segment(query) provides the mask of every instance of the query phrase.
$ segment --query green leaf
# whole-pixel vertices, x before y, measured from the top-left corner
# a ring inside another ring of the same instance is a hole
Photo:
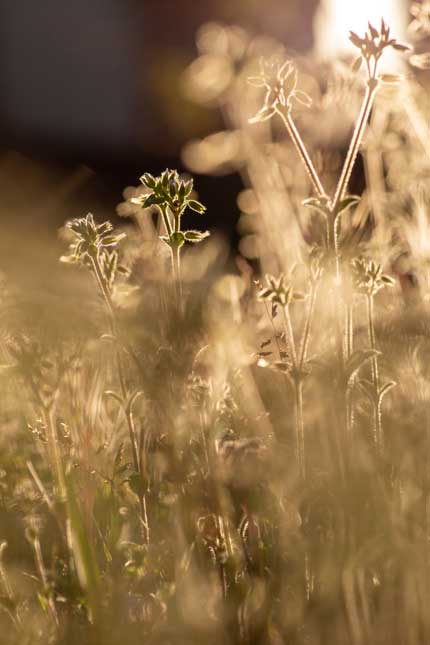
[[[184,236],[185,240],[191,242],[196,243],[200,242],[206,238],[210,235],[209,231],[202,231],[204,232],[193,230],[189,230],[184,232]]]
[[[195,200],[189,200],[187,206],[192,210],[200,214],[202,214],[206,211],[206,207],[202,204],[199,202]]]
[[[158,196],[154,194],[149,194],[151,195],[144,196],[141,198],[136,198],[140,200],[139,201],[139,202],[142,207],[143,208],[147,208],[153,205],[159,205],[163,204],[166,200],[164,196]]]
[[[40,605],[43,611],[46,613],[48,609],[48,599],[44,595],[39,592],[37,592],[37,597]]]
[[[86,593],[90,615],[91,622],[98,623],[100,607],[100,576],[97,562],[78,501],[79,498],[73,485],[71,477],[67,477],[65,481],[68,518],[70,525],[71,548],[79,581],[82,588]]]
[[[337,208],[336,213],[337,217],[339,215],[346,210],[354,205],[355,205],[360,202],[361,198],[360,196],[354,195],[348,195],[340,202]]]

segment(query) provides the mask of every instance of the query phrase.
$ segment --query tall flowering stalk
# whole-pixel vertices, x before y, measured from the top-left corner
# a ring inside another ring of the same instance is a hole
[[[139,179],[147,190],[145,194],[132,200],[136,204],[145,208],[156,206],[161,214],[166,234],[159,238],[168,245],[171,255],[173,274],[177,290],[178,302],[181,303],[182,299],[181,266],[181,259],[180,255],[182,246],[187,242],[198,243],[209,236],[209,231],[188,230],[184,232],[181,228],[181,223],[184,212],[189,209],[200,214],[204,213],[206,209],[202,203],[192,198],[193,184],[193,179],[182,180],[176,170],[166,169],[160,176],[156,177],[147,172]]]
[[[114,233],[112,224],[107,221],[97,225],[91,213],[84,218],[74,219],[66,224],[67,228],[71,230],[75,237],[75,242],[71,245],[69,254],[60,258],[66,263],[80,263],[90,268],[93,274],[106,308],[110,332],[115,339],[119,337],[119,328],[112,297],[112,289],[117,273],[123,269],[118,263],[118,252],[116,248],[121,240],[125,237],[124,233]],[[126,419],[129,434],[134,470],[142,482],[141,460],[139,454],[137,433],[134,424],[132,412],[133,396],[128,395],[120,352],[119,349],[116,353],[116,362],[121,395],[120,399]],[[146,499],[141,485],[137,489],[145,543],[149,543],[149,528]]]
[[[266,279],[266,285],[259,292],[258,296],[260,300],[268,302],[282,310],[285,330],[285,336],[289,351],[289,359],[288,372],[293,386],[295,403],[295,434],[296,456],[300,474],[304,478],[306,473],[305,460],[305,435],[303,415],[303,368],[308,344],[311,319],[315,302],[313,292],[308,317],[309,324],[306,325],[305,332],[300,350],[296,346],[290,312],[290,307],[294,302],[306,300],[305,294],[295,290],[285,275],[281,274],[278,278],[268,275]]]
[[[320,179],[304,143],[292,117],[292,109],[295,101],[307,107],[311,106],[313,100],[304,92],[297,89],[298,73],[293,61],[289,60],[281,63],[276,59],[269,61],[260,58],[260,74],[255,77],[251,77],[247,80],[252,86],[265,88],[266,92],[263,105],[257,114],[248,121],[252,123],[264,122],[276,115],[281,118],[294,144],[311,181],[315,193],[319,196],[324,196],[325,192]]]
[[[350,31],[350,40],[360,50],[360,54],[354,65],[354,70],[358,71],[363,62],[367,70],[367,79],[366,90],[349,147],[333,197],[328,197],[301,136],[296,127],[292,117],[292,111],[295,101],[310,107],[312,101],[305,93],[297,89],[297,71],[292,61],[288,60],[281,64],[277,61],[260,61],[260,75],[248,79],[252,85],[264,88],[266,93],[262,107],[258,113],[250,119],[250,123],[264,122],[276,116],[281,118],[296,148],[312,184],[315,196],[304,203],[309,206],[318,210],[324,217],[327,231],[326,242],[328,249],[332,251],[335,263],[336,285],[340,294],[342,279],[340,265],[339,234],[340,216],[349,208],[359,201],[358,197],[346,195],[353,168],[357,158],[367,123],[378,87],[378,65],[384,50],[390,47],[402,52],[409,50],[408,46],[390,37],[390,29],[382,19],[379,31],[369,23],[367,32],[362,38]],[[344,363],[343,336],[341,318],[337,315],[338,324],[337,335],[339,356]]]
[[[392,287],[396,283],[390,276],[383,274],[382,267],[374,261],[363,258],[356,258],[352,264],[354,282],[357,292],[363,294],[366,298],[369,345],[373,353],[371,357],[371,381],[362,379],[359,383],[371,400],[374,408],[374,444],[381,453],[384,447],[384,437],[382,423],[382,401],[385,394],[394,386],[393,381],[381,386],[380,379],[375,329],[374,296],[385,287]]]

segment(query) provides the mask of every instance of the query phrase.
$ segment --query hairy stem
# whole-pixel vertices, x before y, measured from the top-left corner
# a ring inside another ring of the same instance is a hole
[[[312,282],[311,288],[310,299],[309,305],[305,322],[305,327],[303,333],[299,355],[298,363],[300,371],[302,369],[306,360],[308,347],[309,346],[310,336],[311,329],[316,300],[318,288],[318,282]]]
[[[344,197],[347,190],[352,171],[357,157],[364,133],[373,103],[378,86],[378,81],[374,76],[369,79],[366,87],[366,91],[348,151],[336,189],[335,195],[333,201],[333,212],[336,213],[338,205]]]
[[[286,116],[281,110],[277,110],[277,113],[281,118],[293,142],[305,168],[310,179],[315,192],[319,196],[325,196],[326,194],[319,177],[304,143],[289,111]]]

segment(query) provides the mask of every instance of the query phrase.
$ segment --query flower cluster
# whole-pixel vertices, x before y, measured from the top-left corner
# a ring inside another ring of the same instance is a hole
[[[275,305],[279,305],[282,307],[287,307],[295,301],[302,301],[306,299],[306,295],[301,292],[295,290],[284,274],[281,274],[278,279],[270,275],[266,275],[266,286],[261,289],[258,294],[258,298],[261,300],[270,302]]]
[[[353,280],[355,288],[358,292],[366,295],[373,296],[379,291],[386,286],[392,286],[395,284],[395,280],[382,272],[382,266],[372,260],[367,259],[363,257],[353,259],[352,264]]]
[[[398,41],[394,38],[390,38],[390,29],[382,18],[381,23],[380,32],[368,22],[368,29],[363,38],[358,36],[355,32],[350,31],[349,39],[356,47],[360,49],[361,57],[366,63],[369,72],[370,74],[370,63],[373,62],[374,66],[373,76],[376,69],[376,66],[384,50],[389,47],[401,52],[409,51],[411,49],[409,46]]]
[[[94,257],[99,255],[102,251],[110,253],[126,235],[125,233],[113,233],[113,225],[108,221],[98,224],[95,223],[93,215],[90,213],[84,218],[74,219],[66,224],[66,228],[72,231],[76,239],[70,248],[70,255],[62,259],[66,261],[79,261],[87,256]]]
[[[430,34],[430,0],[425,0],[422,2],[412,2],[410,9],[410,13],[414,18],[409,26],[409,30],[421,36],[425,36]]]
[[[141,183],[150,191],[142,195],[131,200],[134,203],[139,205],[144,208],[156,205],[162,208],[168,207],[173,213],[182,214],[187,207],[200,214],[205,212],[205,206],[198,201],[190,198],[193,188],[193,179],[182,180],[176,170],[172,170],[166,169],[160,176],[155,177],[149,173],[145,173],[140,179]]]
[[[265,121],[269,119],[277,113],[282,110],[290,112],[292,108],[292,102],[295,100],[309,108],[312,102],[310,97],[304,92],[297,89],[298,74],[294,63],[290,60],[281,63],[277,60],[266,60],[262,58],[260,61],[260,74],[255,77],[250,77],[247,82],[257,87],[264,87],[266,91],[263,107],[253,118],[249,119],[250,124]]]

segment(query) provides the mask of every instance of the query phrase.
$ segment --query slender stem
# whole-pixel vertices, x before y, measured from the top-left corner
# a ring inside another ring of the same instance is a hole
[[[286,340],[290,350],[291,358],[292,365],[295,370],[298,366],[296,349],[295,345],[294,336],[288,304],[282,308],[284,320],[285,330],[286,336]]]
[[[366,88],[366,91],[353,135],[350,144],[349,148],[336,189],[335,195],[333,201],[333,212],[336,213],[339,204],[345,195],[362,140],[374,99],[378,86],[378,80],[374,77],[369,78]]]
[[[169,217],[167,212],[166,207],[161,207],[160,205],[160,210],[165,228],[168,235],[170,237],[173,232]]]
[[[374,326],[374,305],[373,296],[369,294],[367,297],[368,328],[369,340],[369,345],[372,350],[376,350],[376,338]],[[371,360],[372,382],[376,389],[379,390],[379,380],[378,367],[377,356],[373,355]]]
[[[379,395],[379,381],[378,360],[376,355],[373,355],[371,359],[371,366],[372,382],[375,389],[374,414],[374,438],[377,448],[382,451],[383,447],[383,434],[381,412],[381,398]],[[371,349],[376,351],[376,338],[374,326],[374,308],[373,295],[369,294],[367,298],[368,327],[369,343]]]
[[[347,302],[345,306],[345,351],[346,359],[349,359],[353,352],[353,311],[351,302]]]
[[[181,266],[180,251],[181,247],[178,245],[172,246],[172,259],[174,276],[176,284],[177,295],[178,301],[178,308],[180,312],[182,308],[182,289],[181,270]],[[174,219],[174,233],[180,233],[181,229],[181,211],[179,210],[173,213]]]
[[[96,280],[105,302],[108,313],[109,324],[112,335],[116,337],[118,332],[117,324],[110,292],[102,272],[98,254],[90,256],[94,273]],[[142,476],[138,451],[137,437],[131,412],[125,411],[126,420],[127,424],[132,452],[133,465],[136,473]],[[138,495],[141,518],[143,526],[143,536],[146,543],[149,544],[149,527],[147,511],[146,498],[144,494],[140,492]],[[124,377],[120,353],[118,350],[116,353],[116,360],[122,400],[125,406],[127,398],[127,390]]]
[[[340,292],[342,284],[342,275],[340,265],[339,240],[339,229],[340,219],[338,213],[339,206],[346,193],[354,165],[356,161],[361,143],[378,86],[378,82],[376,76],[376,64],[375,68],[371,74],[370,72],[365,94],[347,154],[332,202],[331,208],[332,216],[329,225],[332,229],[331,240],[335,258],[335,263],[336,285],[339,292],[334,305],[337,328],[336,334],[339,357],[343,365],[345,360],[343,341],[343,335],[341,317],[341,299]]]
[[[304,430],[303,407],[303,382],[300,378],[294,381],[296,424],[296,448],[297,458],[300,474],[304,480],[306,474],[305,461],[305,447]]]
[[[178,301],[178,308],[181,309],[182,297],[182,290],[181,273],[180,250],[180,246],[173,246],[171,249],[172,260],[173,272],[176,288],[176,292]]]
[[[38,536],[33,537],[33,545],[35,556],[35,563],[42,583],[42,587],[46,598],[50,616],[57,628],[59,624],[59,620],[53,596],[49,586],[49,583],[40,543]]]
[[[353,311],[352,302],[347,302],[345,305],[345,352],[346,360],[349,360],[353,352]],[[347,442],[346,446],[347,450],[351,447],[351,442],[353,430],[354,417],[353,398],[353,389],[352,384],[347,387],[346,396],[346,436]]]
[[[5,593],[7,598],[11,601],[11,605],[15,609],[6,610],[14,624],[18,629],[22,624],[22,622],[18,603],[16,602],[16,598],[4,566],[3,559],[4,552],[7,547],[7,542],[3,541],[4,542],[0,542],[0,589]]]
[[[281,118],[295,146],[298,153],[309,176],[315,192],[319,196],[325,196],[326,194],[316,170],[299,132],[296,127],[291,115],[289,111],[286,116],[281,110],[277,109],[276,112]]]
[[[306,474],[305,463],[305,450],[304,431],[303,408],[303,383],[298,362],[290,313],[288,305],[283,308],[285,331],[291,355],[291,359],[293,370],[292,380],[294,392],[295,410],[296,457],[299,469],[300,475],[304,480]]]
[[[318,288],[318,282],[312,282],[311,288],[310,299],[308,310],[305,322],[305,327],[303,333],[299,355],[298,363],[300,371],[302,369],[306,360],[310,337],[310,333],[315,306]]]

